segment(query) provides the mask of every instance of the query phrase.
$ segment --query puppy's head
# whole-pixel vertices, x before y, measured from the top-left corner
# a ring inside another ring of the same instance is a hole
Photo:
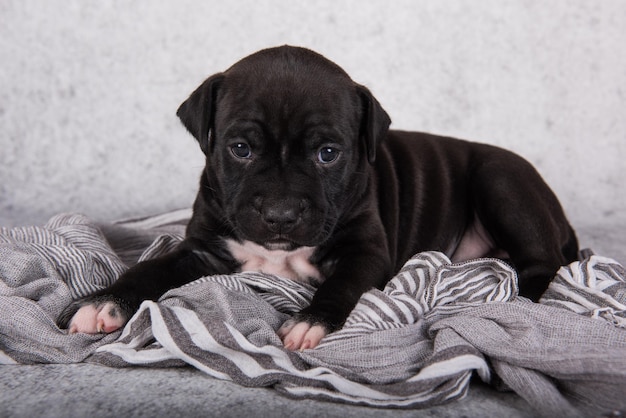
[[[284,46],[260,51],[243,59],[224,72],[209,77],[180,107],[177,113],[184,125],[198,141],[207,158],[206,174],[214,197],[221,206],[227,221],[238,239],[252,241],[271,249],[291,249],[301,246],[315,246],[325,242],[363,194],[367,183],[368,163],[374,163],[377,148],[386,134],[390,121],[385,111],[366,88],[353,82],[343,70],[322,56],[306,49]]]

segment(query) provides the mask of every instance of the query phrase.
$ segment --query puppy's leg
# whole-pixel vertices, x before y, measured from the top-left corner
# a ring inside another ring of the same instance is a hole
[[[533,167],[520,157],[503,160],[495,159],[477,169],[472,185],[476,214],[499,248],[507,252],[518,273],[520,294],[537,301],[546,289],[559,267],[575,260],[577,256],[578,246],[575,234],[567,220],[562,208],[556,197]]]
[[[190,249],[183,241],[176,251],[162,257],[140,263],[127,271],[112,285],[92,295],[73,302],[58,316],[57,323],[60,328],[67,328],[70,332],[97,333],[102,332],[109,333],[121,328],[138,308],[143,300],[156,300],[167,291],[187,283],[205,275],[232,271],[232,267],[226,266],[223,260],[218,259],[215,255]]]
[[[378,245],[362,245],[368,242],[368,238],[356,237],[357,241],[343,243],[335,248],[334,254],[338,256],[338,261],[332,274],[320,286],[314,296],[310,305],[284,323],[277,332],[281,338],[285,347],[290,350],[302,350],[316,347],[326,334],[340,329],[364,292],[376,287],[382,288],[391,277],[391,270],[386,247],[383,237],[370,240]]]

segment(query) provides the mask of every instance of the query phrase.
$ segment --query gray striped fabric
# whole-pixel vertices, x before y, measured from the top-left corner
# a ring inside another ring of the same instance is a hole
[[[167,293],[157,302],[146,301],[124,330],[105,336],[69,335],[54,326],[54,318],[71,299],[111,283],[128,264],[165,253],[179,243],[189,212],[185,211],[98,227],[80,215],[59,215],[44,226],[0,230],[0,363],[65,363],[87,361],[113,366],[141,365],[158,367],[190,365],[212,376],[250,386],[270,386],[287,395],[382,407],[427,407],[458,399],[467,393],[471,376],[518,392],[539,414],[549,416],[592,415],[626,407],[626,286],[624,268],[613,260],[595,256],[562,268],[539,305],[517,297],[516,274],[508,265],[496,259],[481,259],[453,265],[442,253],[428,252],[414,256],[384,290],[365,293],[342,329],[326,337],[316,349],[295,353],[284,350],[275,332],[285,319],[309,303],[315,289],[282,278],[247,272],[225,276],[205,277]]]

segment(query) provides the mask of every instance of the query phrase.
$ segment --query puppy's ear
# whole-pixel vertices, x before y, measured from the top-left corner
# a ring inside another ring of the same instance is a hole
[[[362,114],[361,121],[360,134],[365,142],[368,154],[368,159],[370,163],[374,163],[376,156],[376,151],[379,145],[386,136],[391,121],[389,116],[376,99],[366,87],[358,85],[357,88],[361,101]]]
[[[216,104],[217,93],[224,76],[221,72],[210,77],[206,80],[192,93],[188,99],[181,104],[177,111],[177,115],[183,124],[192,135],[197,139],[204,154],[208,156],[209,150],[209,135],[210,131],[213,127]]]

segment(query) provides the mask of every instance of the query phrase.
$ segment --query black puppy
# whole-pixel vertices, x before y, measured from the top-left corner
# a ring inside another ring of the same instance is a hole
[[[578,243],[556,197],[529,163],[513,153],[491,146],[419,133],[388,131],[390,118],[366,88],[353,82],[343,70],[320,55],[305,49],[286,46],[261,51],[241,60],[225,72],[209,77],[180,107],[177,114],[206,155],[206,163],[185,240],[169,255],[134,266],[109,287],[69,306],[59,318],[59,325],[73,332],[110,332],[122,326],[144,299],[157,300],[164,292],[206,275],[255,270],[313,283],[319,286],[311,304],[277,330],[287,349],[314,348],[326,333],[340,328],[361,295],[370,288],[383,286],[412,255],[423,250],[440,250],[456,261],[490,255],[510,259],[519,274],[520,294],[537,300],[559,267],[576,259]]]

